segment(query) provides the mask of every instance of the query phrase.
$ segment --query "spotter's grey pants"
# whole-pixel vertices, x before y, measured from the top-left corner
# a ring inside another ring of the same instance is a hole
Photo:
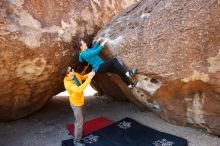
[[[82,138],[83,128],[83,121],[84,123],[83,118],[83,111],[82,106],[73,106],[71,105],[72,108],[74,113],[75,118],[74,127],[75,125],[74,132],[74,140],[80,140]]]

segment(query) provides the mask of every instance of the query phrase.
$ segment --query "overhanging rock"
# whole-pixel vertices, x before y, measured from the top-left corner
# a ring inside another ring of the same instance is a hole
[[[132,90],[134,97],[143,104],[169,122],[181,125],[188,125],[206,129],[210,133],[220,135],[220,43],[220,5],[218,0],[155,0],[142,0],[122,12],[115,17],[99,32],[97,37],[109,37],[110,40],[107,47],[103,51],[102,55],[106,58],[116,57],[129,68],[138,68],[138,74],[135,78],[138,82],[137,88]],[[118,79],[113,81],[117,83]]]

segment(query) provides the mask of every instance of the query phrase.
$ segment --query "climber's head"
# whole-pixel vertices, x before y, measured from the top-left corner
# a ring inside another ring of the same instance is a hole
[[[66,71],[66,75],[71,78],[73,78],[75,74],[74,69],[73,69],[69,66]]]
[[[88,48],[86,42],[85,44],[84,40],[80,40],[79,42],[80,50],[83,51],[84,51]]]

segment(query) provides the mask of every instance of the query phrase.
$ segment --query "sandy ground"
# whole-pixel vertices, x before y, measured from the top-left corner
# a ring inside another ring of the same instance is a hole
[[[0,123],[0,146],[60,146],[62,140],[66,139],[71,138],[66,129],[65,125],[73,121],[73,114],[69,105],[68,97],[54,97],[45,107],[36,113],[24,119],[16,121],[5,123]],[[118,102],[112,101],[103,97],[86,97],[85,116],[85,120],[89,120],[99,116],[103,116],[116,121],[121,119],[125,117],[130,117],[138,121],[143,124],[156,129],[175,135],[186,138],[189,142],[189,146],[220,146],[220,138],[207,134],[201,130],[187,127],[182,127],[170,124],[161,119],[150,111],[140,112],[133,104],[125,102]]]

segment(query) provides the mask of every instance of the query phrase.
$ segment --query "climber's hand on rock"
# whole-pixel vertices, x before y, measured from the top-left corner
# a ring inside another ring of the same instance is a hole
[[[109,40],[110,39],[106,38],[105,37],[104,42],[108,43],[106,42],[109,42]]]
[[[101,37],[96,40],[93,40],[93,44],[96,43],[102,44],[100,43],[103,42],[103,38]]]
[[[99,38],[98,38],[97,42],[99,42],[104,38],[101,37]]]
[[[101,45],[104,46],[105,44],[106,43],[110,40],[106,38],[105,38]]]

